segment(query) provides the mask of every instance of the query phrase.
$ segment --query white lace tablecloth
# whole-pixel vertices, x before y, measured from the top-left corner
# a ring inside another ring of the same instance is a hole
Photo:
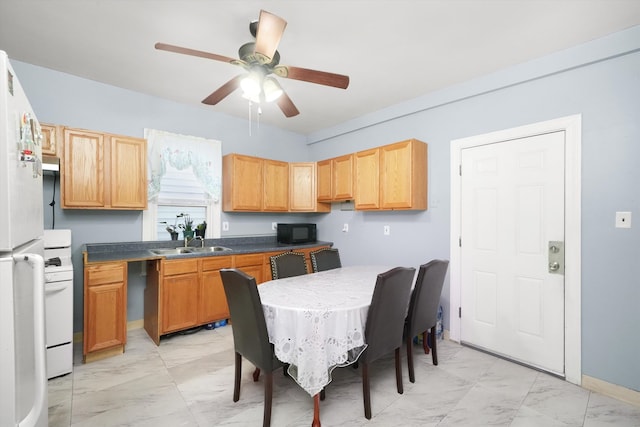
[[[389,267],[377,266],[351,266],[338,269],[276,280],[264,283],[258,286],[266,321],[270,342],[274,344],[276,358],[291,365],[288,372],[304,390],[313,396],[322,390],[331,380],[331,371],[336,367],[352,364],[366,347],[364,341],[364,330],[369,307],[378,274],[389,270]]]

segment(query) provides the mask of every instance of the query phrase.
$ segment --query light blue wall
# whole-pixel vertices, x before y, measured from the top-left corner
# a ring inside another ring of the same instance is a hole
[[[144,126],[223,140],[223,153],[235,151],[284,160],[321,159],[415,137],[429,143],[429,210],[421,212],[359,212],[342,209],[337,203],[330,214],[305,215],[304,219],[318,222],[319,239],[333,241],[340,249],[344,264],[373,263],[416,266],[432,258],[449,258],[450,172],[450,140],[574,114],[582,114],[582,365],[584,374],[640,392],[640,369],[636,366],[640,347],[640,262],[640,238],[637,225],[627,230],[613,228],[615,211],[631,211],[636,219],[640,218],[640,172],[635,163],[640,156],[640,27],[638,27],[432,94],[422,95],[410,101],[305,137],[269,128],[262,137],[249,138],[245,121],[83,80],[26,64],[12,63],[41,121],[140,136]],[[78,244],[91,242],[140,239],[140,215],[128,212],[56,211],[56,228],[70,227],[74,231],[76,265],[80,265]],[[268,234],[268,224],[282,216],[225,214],[236,234]],[[144,283],[133,263],[130,270],[131,293],[140,296]],[[141,317],[139,297],[129,303],[129,321]],[[81,279],[76,280],[76,310],[82,310]],[[443,293],[443,305],[448,312],[449,287]],[[383,236],[382,225],[391,225],[391,236]],[[82,328],[81,317],[76,313],[76,331]],[[52,196],[45,183],[45,203]],[[341,232],[343,223],[349,223],[349,233]]]

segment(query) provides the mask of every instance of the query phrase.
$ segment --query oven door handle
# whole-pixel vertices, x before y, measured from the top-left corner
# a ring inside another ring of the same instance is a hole
[[[59,285],[54,285],[46,284],[45,287],[45,293],[48,294],[61,291],[66,289],[69,285],[64,283]]]

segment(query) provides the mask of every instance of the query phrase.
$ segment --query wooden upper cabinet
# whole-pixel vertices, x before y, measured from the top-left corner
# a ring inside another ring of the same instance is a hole
[[[63,168],[64,172],[61,177],[62,208],[105,208],[107,204],[105,198],[105,151],[110,147],[105,147],[104,134],[90,131],[64,128]]]
[[[379,179],[380,169],[380,150],[377,148],[359,152],[355,154],[355,208],[360,210],[375,209],[380,209],[380,203]]]
[[[330,159],[317,162],[317,201],[332,201],[332,160]]]
[[[316,162],[298,162],[289,164],[289,210],[293,212],[329,212],[331,208],[330,204],[324,203],[318,203],[316,195]]]
[[[354,198],[353,185],[353,158],[353,154],[349,154],[332,159],[332,200],[339,201],[350,200]]]
[[[396,209],[419,210],[427,209],[427,144],[414,139],[404,141],[380,147],[380,209]]]
[[[64,142],[62,157],[63,173],[61,178],[62,208],[134,210],[142,210],[147,208],[146,157],[146,140],[138,138],[120,136],[80,129],[64,128],[62,133]]]
[[[264,164],[263,169],[263,188],[264,190],[262,211],[288,211],[289,207],[289,165],[287,162],[265,159],[263,159]]]
[[[263,168],[264,164],[263,159],[237,154],[230,154],[223,157],[223,211],[261,211],[263,203]]]
[[[117,136],[110,136],[111,160],[111,177],[110,181],[111,195],[111,207],[121,209],[139,209],[144,210],[147,206],[147,201],[146,140],[136,138]]]
[[[354,154],[349,154],[317,162],[317,171],[318,189],[317,200],[326,202],[351,200],[354,196],[353,188]]]
[[[423,210],[427,208],[427,144],[414,139],[396,143],[359,152],[355,154],[355,209],[360,210]]]
[[[55,125],[51,125],[42,123],[40,125],[43,138],[42,141],[42,155],[53,156],[58,156],[58,144],[60,136],[59,133],[60,127]]]
[[[329,212],[331,207],[316,203],[315,196],[316,192],[315,181],[315,162],[299,163],[292,163],[249,156],[234,153],[223,156],[223,211],[228,212],[240,211],[251,212]]]

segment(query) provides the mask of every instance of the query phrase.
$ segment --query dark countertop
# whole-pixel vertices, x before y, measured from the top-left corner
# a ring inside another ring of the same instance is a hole
[[[205,246],[221,246],[231,249],[227,251],[207,252],[198,252],[182,254],[158,255],[151,252],[151,249],[184,247],[183,240],[171,241],[127,242],[113,243],[90,243],[83,245],[84,264],[88,264],[118,261],[140,261],[156,259],[178,259],[215,256],[226,256],[251,253],[293,250],[319,246],[332,246],[333,242],[319,241],[302,244],[278,244],[275,236],[258,236],[254,237],[244,237],[209,239],[205,239]],[[191,241],[190,247],[199,247],[202,243],[198,240]]]

